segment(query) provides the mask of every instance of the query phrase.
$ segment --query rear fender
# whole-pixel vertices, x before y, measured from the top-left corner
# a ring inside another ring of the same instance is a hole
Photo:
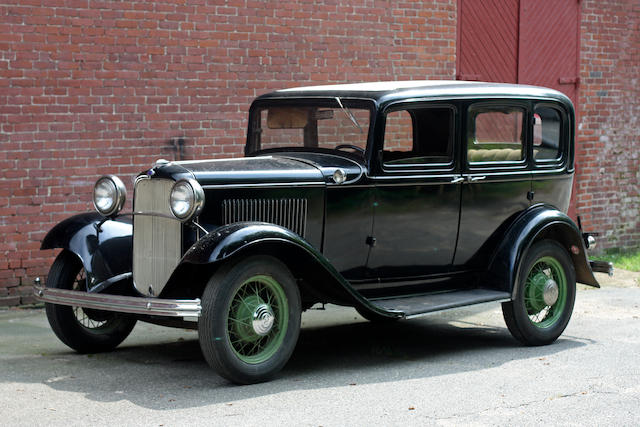
[[[303,295],[308,301],[327,302],[360,307],[383,316],[396,317],[400,315],[382,310],[374,306],[365,298],[352,288],[348,281],[335,269],[327,259],[305,240],[288,229],[273,224],[253,222],[244,222],[220,227],[199,240],[187,251],[167,282],[160,297],[168,298],[178,295],[182,297],[200,297],[212,273],[221,266],[255,254],[264,254],[279,258],[292,272],[297,279]]]
[[[536,205],[521,214],[508,229],[489,264],[489,281],[499,284],[498,289],[513,293],[515,284],[520,274],[519,269],[522,260],[530,246],[535,242],[546,238],[558,241],[567,251],[573,263],[576,274],[576,281],[591,286],[600,287],[591,270],[587,256],[586,248],[580,231],[574,222],[564,213],[548,205]]]
[[[98,292],[105,289],[113,284],[123,280],[131,280],[132,262],[132,225],[129,217],[119,217],[105,221],[99,213],[83,213],[66,219],[54,226],[45,237],[42,242],[41,249],[63,248],[73,252],[82,262],[86,272],[87,280],[87,289],[91,292]]]

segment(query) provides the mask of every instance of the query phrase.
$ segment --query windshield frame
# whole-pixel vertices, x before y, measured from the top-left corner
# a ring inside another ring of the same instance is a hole
[[[300,151],[328,153],[348,157],[368,164],[371,155],[372,143],[375,125],[376,111],[376,104],[374,100],[367,98],[339,97],[340,103],[333,97],[306,97],[300,98],[285,97],[281,98],[257,99],[251,105],[249,112],[247,136],[245,147],[245,156],[249,157],[258,155],[262,153],[270,153]],[[367,131],[363,125],[362,130],[366,132],[366,144],[365,153],[362,155],[348,151],[322,148],[312,148],[301,146],[293,146],[264,149],[258,149],[258,137],[260,133],[255,131],[261,127],[255,125],[260,121],[260,110],[271,107],[308,107],[315,106],[327,108],[341,109],[340,102],[344,108],[353,109],[364,109],[369,111],[369,123]]]

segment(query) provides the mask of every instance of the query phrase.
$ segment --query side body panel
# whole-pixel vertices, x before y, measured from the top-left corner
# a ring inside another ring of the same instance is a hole
[[[304,295],[305,291],[311,292],[314,301],[328,302],[356,306],[383,316],[399,317],[403,314],[383,310],[373,305],[352,287],[323,255],[298,235],[283,227],[267,223],[243,222],[220,227],[202,238],[188,250],[169,280],[161,296],[166,298],[184,294],[185,279],[191,280],[192,289],[201,289],[207,283],[212,271],[218,267],[222,261],[233,262],[241,257],[259,253],[280,257],[292,271],[296,277],[307,277],[301,284]]]
[[[460,192],[460,184],[452,183],[455,177],[454,173],[435,175],[421,182],[411,183],[409,179],[398,177],[391,182],[376,184],[376,203],[374,235],[376,239],[376,244],[371,253],[369,264],[375,275],[382,280],[419,278],[432,274],[441,274],[449,271],[455,251],[459,214]]]
[[[330,263],[349,281],[360,281],[370,279],[371,275],[367,265],[367,261],[370,251],[370,247],[367,243],[367,237],[372,235],[374,203],[373,187],[368,185],[348,186],[329,186],[326,191],[323,254]]]

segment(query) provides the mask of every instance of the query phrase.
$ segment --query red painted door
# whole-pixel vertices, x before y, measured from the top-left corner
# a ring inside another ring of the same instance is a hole
[[[521,0],[519,47],[520,52],[518,64],[518,83],[539,85],[552,88],[561,91],[571,98],[575,106],[577,100],[578,66],[578,41],[579,5],[578,1],[556,0],[537,1],[533,0]]]
[[[474,80],[538,85],[556,89],[566,94],[573,102],[577,112],[578,87],[580,0],[458,0],[459,21],[458,35],[457,78],[461,80]],[[569,213],[575,220],[575,181]]]
[[[538,85],[553,88],[566,94],[572,101],[577,111],[578,70],[579,46],[578,38],[580,9],[578,1],[562,0],[521,0],[520,27],[519,40],[518,83]],[[574,178],[571,200],[568,213],[572,218],[576,219],[576,182]]]
[[[459,21],[458,37],[457,78],[461,80],[473,80],[540,85],[560,90],[569,96],[575,103],[578,78],[578,60],[579,0],[459,0]]]
[[[495,82],[506,82],[513,83],[517,82],[518,66],[518,48],[519,0],[459,0],[458,59],[458,70],[457,79],[462,80],[469,80]]]

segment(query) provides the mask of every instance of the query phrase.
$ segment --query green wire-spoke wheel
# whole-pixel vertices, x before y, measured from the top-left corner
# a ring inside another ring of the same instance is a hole
[[[551,257],[543,257],[536,262],[529,272],[525,281],[524,300],[528,315],[532,323],[537,327],[544,328],[551,326],[559,319],[563,312],[564,307],[566,303],[567,287],[567,282],[565,273],[560,263],[555,259]]]
[[[286,295],[281,285],[272,277],[264,275],[257,275],[246,280],[240,287],[231,302],[228,314],[227,330],[228,338],[235,353],[239,359],[250,364],[259,364],[271,358],[281,345],[287,330],[289,310]]]
[[[202,297],[202,314],[198,326],[200,343],[205,359],[220,375],[236,383],[245,384],[265,381],[273,377],[286,364],[294,349],[299,334],[301,306],[299,291],[295,280],[286,266],[275,258],[264,256],[254,256],[236,264],[223,266],[209,281]]]
[[[503,314],[509,330],[515,338],[527,345],[541,345],[548,344],[556,340],[562,333],[570,320],[575,299],[575,274],[572,262],[566,250],[554,240],[543,240],[536,243],[527,251],[520,265],[520,277],[515,286],[514,297],[512,301],[503,304]]]

